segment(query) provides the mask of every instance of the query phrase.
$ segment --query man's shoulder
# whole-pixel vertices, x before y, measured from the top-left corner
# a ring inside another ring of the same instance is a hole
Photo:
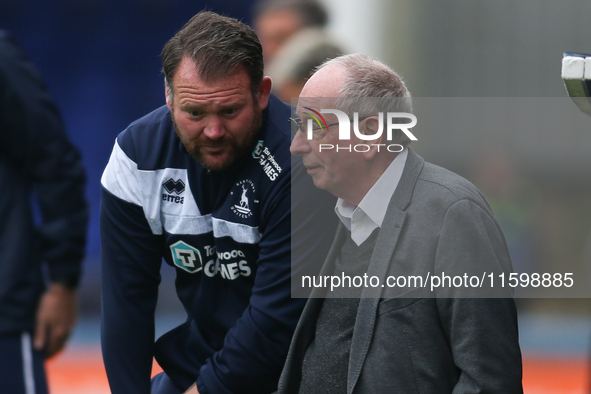
[[[425,165],[419,177],[419,181],[427,182],[433,185],[433,187],[445,189],[454,195],[459,198],[465,198],[475,193],[480,194],[475,185],[463,177],[449,170],[434,164],[425,161]]]
[[[278,139],[290,143],[291,138],[290,133],[290,128],[291,130],[289,119],[291,117],[292,109],[290,105],[283,102],[273,95],[271,95],[269,99],[268,108],[265,112],[266,116],[266,126],[269,132],[276,131],[272,134]]]
[[[265,173],[263,180],[266,178],[272,183],[277,183],[275,179],[280,179],[285,177],[289,178],[292,157],[289,150],[290,144],[290,129],[289,118],[291,111],[290,107],[272,95],[268,106],[264,113],[261,137],[256,143],[251,155],[253,159],[247,158],[248,161],[254,159],[254,166]]]
[[[26,56],[22,48],[18,42],[12,34],[7,31],[0,30],[0,65],[3,65],[5,63],[13,63],[23,61]]]
[[[162,106],[133,122],[123,131],[117,136],[117,143],[123,152],[141,169],[149,170],[172,165],[171,160],[174,161],[174,158],[180,156],[180,144],[174,129],[168,108],[166,106]]]
[[[434,164],[424,161],[424,165],[418,176],[413,196],[413,200],[425,199],[430,201],[437,200],[443,205],[448,207],[459,201],[465,200],[469,200],[474,202],[486,209],[489,209],[488,203],[477,187],[472,183],[463,177],[449,170]]]
[[[268,108],[266,108],[263,126],[264,130],[264,143],[268,150],[279,157],[282,161],[289,160],[291,156],[289,151],[289,147],[291,143],[291,129],[289,121],[291,114],[291,106],[282,102],[276,97],[272,95],[269,100]]]

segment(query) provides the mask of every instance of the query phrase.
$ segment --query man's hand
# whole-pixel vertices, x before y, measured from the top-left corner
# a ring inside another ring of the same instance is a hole
[[[34,339],[34,348],[40,351],[44,350],[47,358],[51,357],[58,353],[64,346],[72,330],[76,320],[77,314],[77,308],[76,291],[68,288],[60,284],[52,284],[46,292],[41,297],[36,317],[36,325]]]
[[[195,382],[188,390],[183,393],[185,394],[199,394],[196,384]]]

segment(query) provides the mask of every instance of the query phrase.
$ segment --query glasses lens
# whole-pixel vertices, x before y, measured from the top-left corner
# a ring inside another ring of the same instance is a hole
[[[297,118],[290,118],[289,121],[290,121],[291,129],[292,136],[294,136],[301,127],[301,123],[299,119]]]

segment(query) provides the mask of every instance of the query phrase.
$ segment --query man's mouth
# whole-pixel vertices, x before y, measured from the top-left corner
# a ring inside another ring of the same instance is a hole
[[[307,172],[310,174],[314,172],[315,172],[321,168],[320,166],[316,165],[306,165]]]
[[[215,145],[204,145],[200,146],[200,147],[202,151],[203,152],[207,154],[219,154],[225,151],[227,147],[225,144],[217,144]]]

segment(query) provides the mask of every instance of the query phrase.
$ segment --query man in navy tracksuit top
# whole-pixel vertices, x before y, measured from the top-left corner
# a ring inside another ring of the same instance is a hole
[[[324,260],[322,243],[332,238],[334,201],[314,188],[301,163],[291,164],[289,115],[290,107],[270,95],[271,80],[263,75],[262,51],[255,33],[243,23],[209,12],[200,12],[167,43],[162,53],[166,83],[167,104],[135,122],[119,135],[102,179],[101,229],[103,250],[103,300],[102,341],[105,366],[113,393],[195,393],[269,393],[275,389],[304,300],[291,297],[292,259],[296,271]],[[187,322],[165,334],[154,343],[154,317],[162,258],[177,271],[176,291],[188,314]],[[165,371],[149,381],[153,355]],[[297,184],[308,191],[291,198],[292,190]],[[306,226],[312,219],[321,226]]]
[[[74,325],[76,313],[76,289],[80,277],[85,245],[88,210],[84,194],[85,184],[85,173],[79,152],[68,139],[59,111],[44,82],[15,39],[8,32],[0,31],[0,323],[0,392],[4,394],[47,394],[47,387],[43,364],[45,359],[54,355],[62,349]],[[30,198],[33,193],[39,208],[40,220],[36,223]],[[44,276],[45,268],[48,274],[47,286]]]

